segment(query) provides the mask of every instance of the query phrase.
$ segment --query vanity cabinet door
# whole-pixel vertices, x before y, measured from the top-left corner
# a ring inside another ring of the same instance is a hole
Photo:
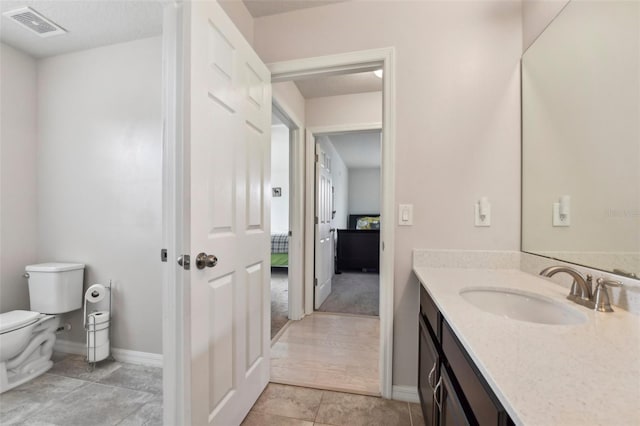
[[[441,370],[441,377],[438,386],[436,403],[439,410],[440,426],[469,426],[472,424],[468,418],[465,412],[446,369],[444,366]]]
[[[440,360],[437,351],[423,317],[419,315],[419,361],[418,388],[421,405],[425,422],[425,426],[436,426],[438,419],[436,407],[434,400],[434,392],[435,386],[439,379],[440,369]]]
[[[456,384],[464,396],[465,406],[469,408],[474,418],[482,425],[489,425],[502,426],[508,424],[509,417],[504,409],[493,393],[462,345],[447,322],[442,321],[442,352],[451,371]]]
[[[420,313],[423,317],[428,325],[430,327],[435,339],[439,344],[441,337],[441,315],[433,300],[424,287],[420,284]]]

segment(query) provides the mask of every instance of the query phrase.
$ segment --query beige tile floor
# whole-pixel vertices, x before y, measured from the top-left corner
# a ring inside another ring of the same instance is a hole
[[[271,382],[276,383],[294,385],[327,390],[340,391],[376,396],[380,394],[379,377],[379,318],[373,317],[320,313],[316,313],[298,321],[291,322],[277,341],[273,344],[271,352]]]
[[[264,391],[242,424],[244,426],[319,426],[327,425],[340,426],[424,426],[423,416],[419,405],[404,402],[387,400],[376,397],[344,393],[277,384],[271,383]]]

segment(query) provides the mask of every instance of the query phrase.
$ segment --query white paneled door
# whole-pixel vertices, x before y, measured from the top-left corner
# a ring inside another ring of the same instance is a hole
[[[270,152],[271,96],[270,73],[216,1],[192,1],[188,7],[187,18],[190,23],[189,60],[189,123],[184,123],[190,132],[190,183],[190,209],[185,220],[190,221],[190,249],[191,351],[190,397],[192,425],[239,425],[269,381],[270,347],[270,198],[267,194],[270,183]],[[213,258],[203,257],[202,270],[197,265],[198,253],[217,256],[217,265],[205,264]]]
[[[334,244],[333,233],[331,227],[333,204],[333,193],[331,173],[331,157],[323,150],[319,144],[316,144],[316,163],[315,167],[316,179],[315,238],[315,309],[319,308],[331,292],[331,282],[334,270],[333,255]]]

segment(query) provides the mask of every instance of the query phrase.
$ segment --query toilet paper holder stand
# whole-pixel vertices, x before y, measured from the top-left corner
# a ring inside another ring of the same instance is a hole
[[[88,364],[88,371],[94,371],[97,361],[97,332],[107,330],[108,336],[107,345],[108,355],[99,361],[107,359],[115,361],[110,351],[111,333],[112,309],[112,282],[110,279],[108,286],[103,286],[108,294],[108,319],[100,323],[89,321],[90,316],[96,311],[88,312],[87,307],[88,303],[94,304],[100,302],[94,302],[87,300],[87,297],[84,298],[84,326],[86,333],[86,361]],[[93,340],[93,347],[89,344]]]

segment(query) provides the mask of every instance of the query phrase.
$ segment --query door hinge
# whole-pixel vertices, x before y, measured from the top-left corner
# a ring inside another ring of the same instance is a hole
[[[288,236],[291,237],[292,237],[292,231],[290,231],[292,230],[288,231]]]
[[[319,157],[318,154],[315,154],[315,161],[318,162],[319,161]]]
[[[317,288],[318,284],[318,279],[316,278],[314,278],[314,286],[316,286]]]
[[[314,220],[315,220],[315,224],[318,224],[319,222],[319,220],[317,216],[316,216]]]
[[[168,256],[167,249],[161,249],[161,262],[167,262],[168,260]]]

